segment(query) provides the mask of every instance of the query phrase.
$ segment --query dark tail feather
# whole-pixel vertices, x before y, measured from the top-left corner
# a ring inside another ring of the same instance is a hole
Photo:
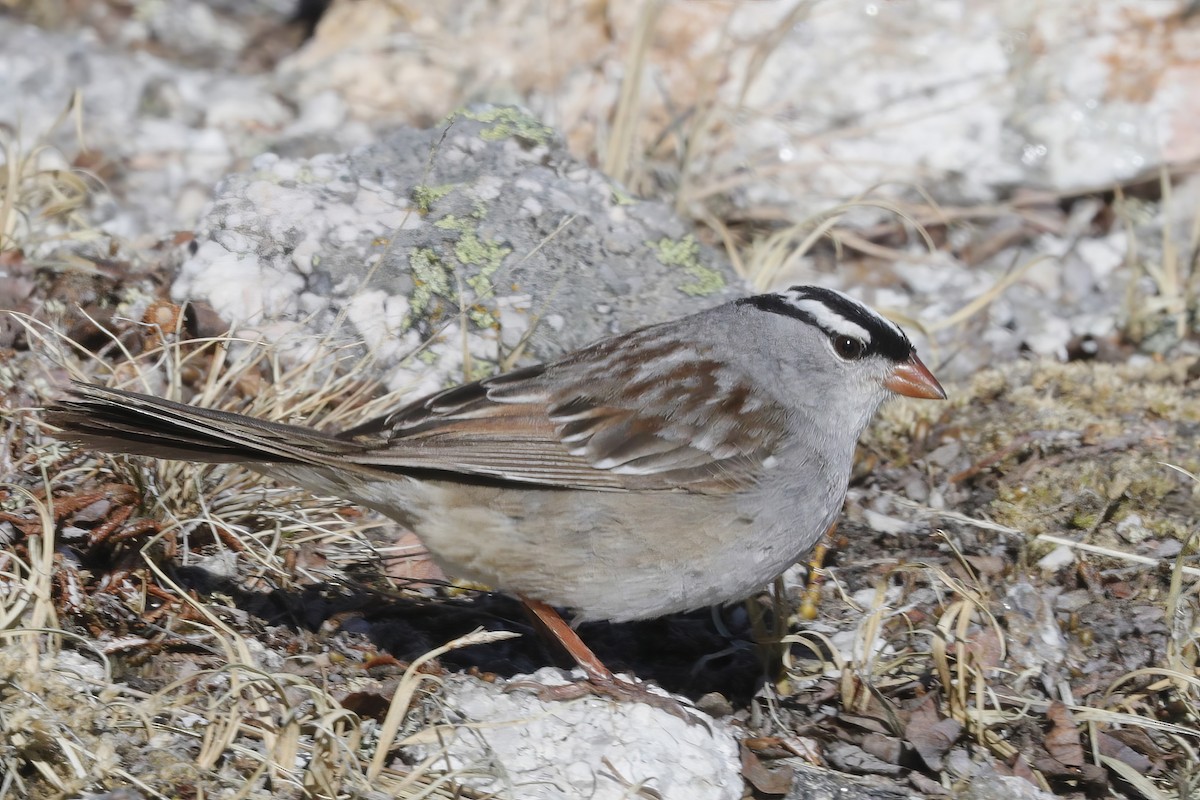
[[[89,384],[73,383],[66,399],[47,408],[46,421],[64,431],[63,437],[102,451],[179,460],[218,463],[248,462],[325,464],[335,460],[337,455],[361,449],[352,443],[309,428],[266,421],[243,415],[181,404],[152,396]]]

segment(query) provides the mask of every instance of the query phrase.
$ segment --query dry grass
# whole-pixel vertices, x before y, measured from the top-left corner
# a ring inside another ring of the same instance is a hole
[[[87,174],[72,168],[68,159],[49,143],[55,132],[71,119],[75,122],[78,140],[83,141],[81,97],[74,95],[58,119],[30,145],[23,145],[20,132],[0,127],[0,251],[23,250],[31,254],[44,252],[47,247],[65,242],[94,239],[97,233],[88,222],[84,213],[91,191]]]
[[[231,797],[458,797],[452,774],[433,774],[431,765],[398,772],[386,766],[399,737],[398,721],[428,693],[414,663],[392,694],[392,710],[382,724],[348,712],[319,676],[339,665],[318,654],[301,655],[299,663],[318,667],[297,670],[290,659],[257,641],[217,597],[201,600],[172,578],[175,567],[228,552],[236,558],[238,585],[278,588],[344,580],[344,567],[378,559],[372,538],[383,523],[333,499],[271,486],[258,475],[236,466],[82,457],[59,448],[46,449],[35,419],[17,408],[2,411],[9,442],[18,452],[39,453],[40,492],[12,485],[3,509],[15,519],[40,519],[39,534],[9,536],[0,555],[0,739],[4,742],[0,798],[68,796],[99,787],[135,786],[151,797],[177,797],[184,786],[203,794],[232,792]],[[327,368],[336,353],[284,370],[269,347],[226,337],[188,341],[177,331],[150,331],[158,345],[112,362],[94,355],[44,324],[24,319],[33,350],[47,370],[286,420],[298,415],[335,425],[346,415],[368,414],[393,398],[371,398],[376,387]],[[134,483],[151,504],[138,512],[158,522],[99,584],[56,553],[62,523],[54,508],[93,486]],[[146,692],[118,676],[147,653],[201,652],[181,662],[183,674]],[[101,612],[109,619],[154,620],[146,630],[124,635],[96,623]],[[491,634],[454,641],[426,657],[500,636]],[[113,350],[124,351],[127,345],[114,337]]]
[[[802,188],[811,164],[782,162],[772,153],[752,154],[724,168],[714,168],[728,152],[745,153],[742,131],[764,117],[782,126],[788,115],[750,104],[747,98],[793,30],[820,9],[811,0],[797,0],[781,10],[773,28],[748,37],[731,31],[738,4],[713,8],[704,20],[712,51],[693,75],[672,77],[664,42],[673,41],[681,22],[663,2],[646,3],[641,9],[625,47],[620,93],[611,111],[612,127],[601,129],[592,152],[608,173],[641,195],[667,195],[680,213],[709,228],[739,272],[755,289],[773,288],[795,276],[821,243],[833,250],[829,263],[839,263],[848,254],[859,260],[943,264],[946,247],[934,241],[927,229],[968,233],[973,242],[957,260],[970,267],[1004,250],[1013,230],[1078,237],[1080,233],[1057,218],[1057,204],[1079,198],[1031,191],[1003,202],[946,208],[919,185],[878,186],[808,219],[794,220],[777,206],[758,207],[734,204],[729,200],[747,187],[778,185]],[[1124,328],[1139,343],[1169,327],[1175,342],[1184,337],[1200,301],[1200,211],[1187,231],[1171,231],[1167,225],[1150,258],[1139,251],[1139,204],[1127,202],[1121,185],[1101,186],[1086,194],[1115,193],[1118,218],[1131,234],[1127,267],[1147,278],[1154,292],[1141,292],[1138,280],[1130,280]],[[1009,267],[994,288],[952,318],[940,321],[938,329],[956,328],[1042,261],[1028,257]],[[1171,211],[1174,176],[1164,168],[1158,178],[1164,208]],[[815,134],[798,126],[795,139],[806,142],[825,136],[856,135],[855,129]],[[882,220],[864,226],[862,211],[884,212]],[[1003,220],[1014,224],[989,230],[987,225]],[[665,74],[656,82],[646,77],[656,70]]]
[[[881,576],[868,604],[862,607],[843,595],[852,612],[852,644],[836,643],[827,633],[794,633],[783,640],[794,647],[784,656],[788,683],[783,695],[801,692],[819,682],[830,681],[837,685],[837,715],[863,715],[915,741],[907,710],[886,710],[895,697],[922,675],[935,675],[936,718],[953,721],[957,727],[940,729],[946,751],[960,735],[974,741],[1006,765],[1030,758],[1012,735],[1024,724],[1043,727],[1056,704],[1071,712],[1074,740],[1088,745],[1081,749],[1089,763],[1117,774],[1138,796],[1160,800],[1190,796],[1178,781],[1196,779],[1191,773],[1200,745],[1200,726],[1161,720],[1161,698],[1168,693],[1187,708],[1173,715],[1200,720],[1200,679],[1196,678],[1197,633],[1184,622],[1182,596],[1189,595],[1192,608],[1198,582],[1183,580],[1182,553],[1173,570],[1170,591],[1161,599],[1167,619],[1174,620],[1172,640],[1159,667],[1132,671],[1111,684],[1100,703],[1079,704],[1065,683],[1057,688],[1063,696],[1049,699],[1040,691],[1015,691],[1029,683],[1008,671],[1007,629],[992,616],[990,590],[979,580],[969,562],[956,551],[959,568],[954,575],[935,564],[908,564]],[[1139,729],[1181,758],[1179,775],[1145,775],[1111,750],[1111,740],[1100,735],[1120,729]],[[926,618],[892,589],[897,583],[934,589],[941,598],[934,615]],[[1025,761],[1029,777],[1044,791],[1054,791],[1056,781]]]
[[[1178,210],[1174,198],[1172,177],[1164,168],[1158,177],[1162,200],[1160,214],[1165,219],[1156,248],[1143,248],[1138,241],[1144,237],[1144,205],[1126,198],[1120,186],[1116,188],[1116,211],[1127,234],[1129,245],[1126,254],[1126,266],[1134,277],[1146,280],[1130,279],[1127,288],[1124,327],[1131,340],[1155,349],[1163,349],[1188,336],[1189,319],[1200,316],[1200,208],[1195,209],[1186,228],[1176,230],[1170,222]],[[1148,284],[1154,293],[1147,293],[1143,287]],[[1164,340],[1164,344],[1155,344],[1154,339]],[[1149,255],[1143,249],[1152,249]]]

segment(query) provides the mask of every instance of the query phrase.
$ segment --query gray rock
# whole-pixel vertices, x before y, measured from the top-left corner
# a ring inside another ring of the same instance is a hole
[[[895,781],[872,777],[856,777],[818,768],[797,758],[780,760],[779,764],[790,766],[795,771],[795,780],[784,800],[904,800],[915,797],[914,793],[898,789]]]
[[[1026,668],[1054,672],[1065,661],[1067,644],[1054,613],[1054,603],[1051,590],[1038,588],[1027,582],[1021,581],[1009,586],[1003,599],[1004,619],[1007,633],[1006,642],[1012,662]]]
[[[517,109],[482,107],[456,115],[447,124],[428,130],[405,129],[348,154],[299,159],[260,155],[249,170],[224,179],[201,225],[195,254],[182,265],[172,293],[177,300],[205,300],[243,332],[251,330],[285,345],[296,358],[313,357],[321,340],[337,344],[362,342],[392,389],[417,384],[425,390],[497,369],[519,353],[543,360],[615,332],[688,313],[746,293],[741,281],[727,264],[688,234],[689,226],[660,203],[635,200],[608,179],[570,157],[555,134]]]

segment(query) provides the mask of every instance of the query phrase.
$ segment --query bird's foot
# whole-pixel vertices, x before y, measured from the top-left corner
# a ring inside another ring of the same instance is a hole
[[[587,646],[553,608],[543,602],[525,597],[521,599],[538,625],[560,643],[585,674],[587,680],[550,687],[533,681],[520,681],[509,684],[508,690],[519,689],[533,689],[542,700],[568,700],[590,695],[609,697],[621,702],[630,701],[643,703],[665,711],[691,724],[708,724],[705,720],[673,698],[652,692],[646,687],[617,678]]]

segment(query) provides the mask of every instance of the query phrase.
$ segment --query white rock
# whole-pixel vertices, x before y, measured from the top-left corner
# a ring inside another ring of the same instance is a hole
[[[868,509],[863,509],[863,516],[868,525],[875,531],[890,535],[896,535],[912,531],[915,527],[911,522],[887,515]]]
[[[1145,540],[1154,534],[1145,526],[1143,518],[1138,513],[1132,513],[1119,521],[1116,525],[1116,532],[1128,541],[1135,544]]]
[[[699,715],[708,724],[691,724],[652,706],[593,697],[573,701],[543,702],[530,692],[505,693],[502,687],[459,675],[447,677],[446,705],[453,728],[437,743],[414,748],[418,757],[444,745],[451,762],[476,770],[481,777],[462,777],[462,782],[513,800],[570,800],[585,797],[595,800],[618,800],[632,796],[629,785],[644,784],[666,800],[737,800],[743,793],[735,734],[725,723]],[[531,680],[552,685],[564,682],[561,671],[549,668],[514,680]]]
[[[1075,562],[1075,553],[1071,548],[1064,546],[1059,546],[1043,557],[1037,563],[1038,567],[1044,571],[1053,572]]]
[[[1070,323],[1066,320],[1054,317],[1043,317],[1040,321],[1040,329],[1032,331],[1026,336],[1026,343],[1033,352],[1039,355],[1054,357],[1064,361],[1067,354],[1067,347],[1072,335]]]
[[[1013,663],[1029,669],[1042,670],[1062,664],[1066,655],[1066,642],[1055,616],[1051,592],[1022,581],[1008,587],[1003,603],[1005,624],[1007,631],[1006,641]]]

